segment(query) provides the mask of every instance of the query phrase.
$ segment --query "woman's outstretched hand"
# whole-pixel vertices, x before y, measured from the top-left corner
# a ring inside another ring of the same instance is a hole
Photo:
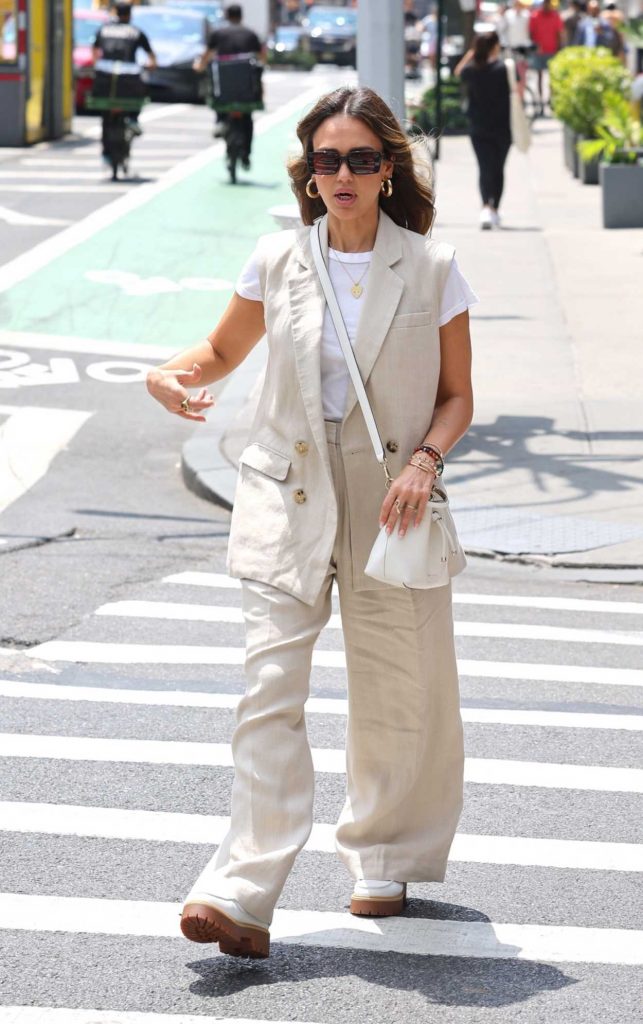
[[[146,380],[148,392],[169,412],[189,420],[200,422],[205,422],[205,417],[202,412],[214,405],[214,399],[204,387],[195,395],[190,395],[186,388],[197,386],[202,375],[201,367],[195,362],[191,370],[178,369],[174,370],[153,369],[149,371]]]
[[[435,475],[408,464],[393,482],[383,502],[380,514],[380,526],[385,526],[389,535],[398,526],[400,536],[404,536],[411,524],[418,526],[422,520],[431,494]]]

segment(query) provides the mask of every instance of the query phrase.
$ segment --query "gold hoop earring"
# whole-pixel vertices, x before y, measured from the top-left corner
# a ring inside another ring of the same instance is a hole
[[[393,188],[392,181],[389,177],[388,179],[382,181],[381,186],[381,192],[385,198],[390,198],[393,193]]]
[[[319,197],[319,190],[313,191],[312,190],[311,186],[316,183],[312,177],[310,178],[305,187],[305,191],[307,196],[311,199],[315,199]]]

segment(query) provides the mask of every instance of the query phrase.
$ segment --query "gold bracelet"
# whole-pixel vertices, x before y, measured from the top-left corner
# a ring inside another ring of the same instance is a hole
[[[430,460],[420,459],[413,455],[409,461],[409,465],[413,466],[414,468],[418,468],[424,472],[431,473],[435,476],[436,474],[436,464]]]

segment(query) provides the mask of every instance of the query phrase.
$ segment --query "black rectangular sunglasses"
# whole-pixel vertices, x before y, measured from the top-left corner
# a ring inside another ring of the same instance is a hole
[[[341,163],[345,162],[353,174],[358,175],[374,174],[379,171],[383,157],[382,153],[369,148],[353,148],[346,154],[342,155],[335,149],[326,149],[307,152],[307,159],[308,169],[311,174],[326,175],[338,174]]]

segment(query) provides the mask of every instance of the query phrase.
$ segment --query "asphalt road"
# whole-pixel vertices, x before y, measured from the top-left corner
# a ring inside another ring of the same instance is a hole
[[[308,727],[318,766],[314,836],[299,858],[280,900],[271,959],[247,964],[186,943],[177,932],[177,907],[225,829],[232,775],[228,753],[236,698],[243,690],[239,591],[223,577],[229,516],[186,491],[179,472],[180,446],[192,429],[147,401],[140,379],[159,352],[198,332],[221,308],[229,292],[211,282],[232,280],[255,235],[271,228],[266,207],[289,198],[274,159],[292,133],[297,103],[311,79],[276,78],[249,188],[230,193],[217,150],[181,178],[184,159],[202,160],[211,127],[207,110],[162,108],[136,146],[141,155],[159,134],[176,181],[68,248],[59,243],[69,225],[0,224],[12,247],[2,251],[12,283],[0,296],[6,329],[0,336],[0,801],[1,1024],[182,1024],[207,1018],[325,1024],[410,1021],[633,1024],[640,1011],[640,823],[641,819],[640,710],[643,602],[639,588],[576,582],[563,572],[477,561],[456,582],[456,624],[468,758],[465,806],[445,885],[411,885],[408,914],[384,925],[358,923],[346,913],[351,882],[332,853],[332,827],[343,801],[342,751],[346,709],[340,630],[328,628],[318,643]],[[0,189],[0,206],[28,215],[79,221],[122,200],[104,192],[23,192]],[[28,154],[1,163],[29,185]],[[67,159],[57,147],[38,147],[38,158]],[[198,277],[211,283],[200,291],[180,283]],[[199,243],[190,217],[204,221]],[[54,255],[38,246],[58,237]],[[121,192],[130,196],[142,186],[132,181]]]

